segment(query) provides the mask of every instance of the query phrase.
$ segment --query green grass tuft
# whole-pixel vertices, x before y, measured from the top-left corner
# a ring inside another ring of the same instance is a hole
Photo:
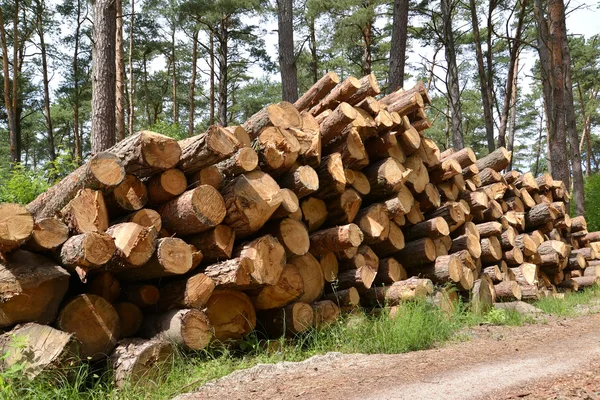
[[[549,297],[543,298],[533,304],[542,310],[546,313],[559,316],[572,316],[579,315],[583,312],[580,306],[588,305],[600,296],[600,286],[596,286],[580,291],[565,294],[564,299]]]

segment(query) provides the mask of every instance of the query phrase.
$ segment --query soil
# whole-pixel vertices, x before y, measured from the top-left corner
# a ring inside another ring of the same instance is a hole
[[[464,340],[443,345],[439,348],[396,355],[371,355],[330,353],[297,363],[286,362],[272,365],[260,365],[208,383],[195,392],[178,396],[176,400],[221,399],[341,399],[345,400],[358,399],[529,399],[600,399],[600,314],[569,318],[548,318],[546,322],[519,327],[481,326],[464,331],[459,337]]]

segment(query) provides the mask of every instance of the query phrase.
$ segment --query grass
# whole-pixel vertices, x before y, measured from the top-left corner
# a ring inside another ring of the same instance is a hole
[[[22,377],[19,366],[0,373],[0,399],[118,399],[137,400],[168,399],[180,393],[192,391],[210,380],[224,376],[236,370],[248,368],[261,363],[273,363],[283,361],[300,361],[315,355],[333,351],[345,353],[394,354],[430,348],[461,337],[459,331],[472,326],[483,324],[519,326],[534,321],[514,311],[494,309],[483,315],[474,314],[461,305],[450,315],[424,301],[404,304],[398,307],[394,317],[390,317],[388,311],[372,315],[357,313],[346,316],[333,325],[319,330],[314,329],[293,339],[283,339],[272,341],[261,340],[258,336],[252,335],[240,344],[239,348],[215,348],[193,353],[178,353],[169,368],[165,381],[156,387],[148,389],[129,387],[119,390],[113,387],[111,374],[102,366],[83,365],[70,373],[75,378],[67,382],[62,375],[45,375],[30,381]],[[546,312],[558,315],[572,315],[578,305],[588,304],[600,297],[600,288],[595,288],[565,296],[565,299],[545,299],[534,304]]]

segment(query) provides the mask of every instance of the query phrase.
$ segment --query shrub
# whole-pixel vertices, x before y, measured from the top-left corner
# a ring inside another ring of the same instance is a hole
[[[587,177],[585,184],[585,195],[586,211],[585,215],[588,227],[588,231],[592,232],[600,230],[600,173]]]

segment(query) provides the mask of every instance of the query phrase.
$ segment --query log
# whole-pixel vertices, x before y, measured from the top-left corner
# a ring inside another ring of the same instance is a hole
[[[355,120],[358,116],[356,109],[346,102],[341,102],[320,124],[321,137],[323,145],[326,145],[336,138],[344,128]]]
[[[520,301],[522,297],[521,289],[518,283],[514,281],[504,281],[500,283],[493,286],[496,293],[496,298],[500,301]]]
[[[315,232],[310,235],[310,252],[315,255],[320,256],[330,252],[338,251],[353,247],[358,247],[362,242],[364,237],[362,232],[356,224],[347,224],[347,225],[335,227]]]
[[[535,206],[530,209],[525,215],[525,220],[526,226],[528,230],[538,227],[556,219],[558,216],[558,210],[550,204],[546,203],[542,203]]]
[[[259,158],[255,150],[250,147],[243,147],[235,152],[232,156],[216,164],[211,165],[202,169],[194,174],[190,175],[190,185],[199,185],[206,184],[219,189],[223,183],[225,181],[241,174],[255,170],[258,166]]]
[[[425,187],[424,191],[416,195],[416,199],[419,203],[422,211],[428,211],[436,208],[441,205],[441,197],[437,187],[433,183],[428,183]]]
[[[71,200],[73,200],[79,191],[86,188],[96,190],[104,190],[108,191],[120,184],[125,176],[125,170],[122,163],[118,157],[107,152],[104,152],[94,155],[90,160],[47,190],[27,205],[27,209],[34,217],[37,220],[45,218],[55,217]]]
[[[477,237],[471,234],[466,234],[458,237],[452,240],[452,246],[448,253],[455,253],[462,250],[468,250],[472,257],[477,258],[481,258],[482,251],[481,244]]]
[[[254,291],[250,291],[250,297],[256,310],[263,310],[281,308],[297,300],[304,293],[304,283],[303,278],[296,266],[292,264],[287,264],[284,268],[279,280],[275,285],[268,285]]]
[[[270,234],[276,238],[285,250],[286,255],[290,257],[303,255],[307,253],[310,246],[310,241],[307,228],[302,222],[289,218],[285,218],[280,220],[267,223],[261,232],[266,234]]]
[[[334,252],[331,252],[319,257],[319,261],[323,272],[324,278],[326,282],[334,282],[337,278],[338,273],[339,269],[339,264]]]
[[[152,209],[145,208],[112,221],[112,225],[113,225],[125,222],[132,222],[148,228],[154,227],[157,232],[161,232],[162,228],[162,222],[161,215],[156,211]]]
[[[261,329],[263,329],[270,338],[278,338],[282,336],[288,336],[292,337],[311,328],[314,321],[313,309],[309,304],[302,302],[296,302],[285,307],[271,310],[263,311],[257,314],[257,318],[260,324]]]
[[[145,338],[151,338],[165,341],[182,346],[186,349],[191,350],[200,350],[206,347],[212,338],[212,329],[210,316],[199,310],[195,309],[176,309],[163,313],[146,315],[140,331]]]
[[[375,279],[374,284],[379,285],[389,285],[401,280],[404,280],[408,278],[406,270],[404,268],[395,258],[390,257],[388,258],[380,259]]]
[[[578,277],[572,278],[577,284],[578,288],[585,288],[594,287],[599,284],[600,284],[600,277],[596,276],[584,276],[582,277]]]
[[[321,113],[325,110],[335,108],[336,105],[356,93],[361,87],[361,81],[351,75],[339,84],[319,102],[309,109],[310,114],[315,116]]]
[[[496,236],[492,236],[490,237],[481,239],[480,243],[481,249],[481,255],[480,257],[483,263],[491,263],[496,262],[501,260],[503,256],[502,248],[500,242]]]
[[[119,330],[120,334],[120,338],[126,338],[134,336],[138,332],[141,327],[144,316],[141,309],[136,305],[130,302],[122,302],[114,305],[115,310],[118,314],[120,326]]]
[[[371,164],[362,171],[368,180],[371,189],[367,197],[370,199],[380,199],[392,196],[400,191],[410,172],[403,167],[398,161],[390,157]]]
[[[163,340],[146,340],[137,338],[135,339],[128,339],[120,341],[118,345],[108,359],[114,372],[114,379],[117,387],[123,388],[129,385],[138,388],[155,388],[165,380],[170,370],[169,365],[172,361],[174,357],[174,348],[171,342]]]
[[[272,215],[270,218],[274,220],[283,218],[288,217],[301,221],[302,219],[302,211],[297,197],[294,192],[289,189],[285,188],[280,190],[281,204]]]
[[[173,309],[185,308],[202,309],[207,303],[215,288],[215,282],[204,273],[198,273],[189,277],[162,282],[158,283],[159,296],[156,308],[159,311],[167,311]]]
[[[219,224],[224,220],[227,210],[223,199],[217,190],[210,186],[206,185],[202,185],[194,189],[188,190],[176,198],[163,205],[159,211],[162,217],[163,227],[168,231],[181,236],[190,235],[203,232],[212,228]]]
[[[567,280],[563,280],[556,285],[557,287],[561,289],[565,289],[567,291],[578,291],[579,287],[578,282],[573,279],[565,279]]]
[[[524,263],[517,267],[510,268],[514,275],[515,279],[517,283],[522,286],[535,285],[538,283],[538,269],[537,265],[529,263]]]
[[[75,233],[99,232],[103,232],[108,228],[109,220],[107,209],[102,192],[89,189],[83,189],[60,211],[64,222],[68,225],[70,230]]]
[[[339,76],[334,72],[328,72],[304,93],[293,105],[300,111],[303,111],[311,108],[324,98],[339,82]]]
[[[419,239],[424,237],[428,237],[432,239],[436,239],[444,236],[448,236],[450,232],[449,229],[448,224],[444,218],[440,217],[436,217],[429,220],[424,221],[410,227],[407,231],[405,236],[406,240],[411,241]]]
[[[311,253],[302,256],[291,258],[288,262],[296,267],[302,277],[304,285],[304,292],[298,299],[299,302],[311,303],[320,297],[323,291],[325,284],[323,273],[319,261],[313,257]]]
[[[474,281],[472,291],[471,290],[472,295],[471,299],[470,304],[471,309],[476,313],[486,313],[492,308],[495,301],[495,295],[494,286],[490,280],[486,275],[482,275],[480,279]]]
[[[342,309],[351,309],[359,306],[360,302],[360,296],[356,288],[350,287],[349,289],[337,290],[331,293],[326,294],[322,297],[326,300],[332,301],[336,304]]]
[[[130,284],[122,287],[122,292],[125,298],[129,301],[141,308],[145,308],[156,305],[160,299],[160,293],[159,289],[155,286],[151,284]]]
[[[161,205],[173,199],[183,193],[187,187],[187,180],[183,172],[178,169],[170,169],[150,178],[146,184],[149,203],[155,205]]]
[[[470,147],[467,147],[441,158],[442,162],[447,159],[451,159],[456,160],[463,169],[468,167],[476,162],[477,160],[476,156],[474,152]]]
[[[176,140],[160,134],[148,131],[141,131],[121,141],[107,151],[116,156],[122,161],[126,173],[134,175],[141,179],[149,177],[176,166],[182,156],[182,150]]]
[[[402,186],[397,194],[389,199],[384,201],[388,214],[392,218],[407,214],[411,209],[415,202],[413,194],[410,191],[406,186]]]
[[[457,283],[460,282],[463,276],[463,265],[459,258],[455,255],[447,255],[443,256],[437,257],[434,263],[423,265],[417,268],[411,270],[411,273],[430,280],[436,284],[445,284],[451,282]]]
[[[148,201],[148,195],[146,185],[134,175],[128,173],[123,180],[110,194],[105,200],[111,215],[114,216],[127,212],[136,211],[142,209]]]
[[[423,163],[422,159],[417,155],[419,154],[414,154],[407,158],[404,164],[405,168],[410,172],[406,180],[406,185],[415,193],[420,193],[425,190],[426,186],[429,182],[429,175],[427,169]]]
[[[191,236],[186,237],[185,240],[197,248],[202,250],[203,262],[207,264],[214,263],[219,261],[228,259],[231,257],[235,238],[235,233],[228,225],[218,225],[214,228],[205,232]]]
[[[389,256],[403,249],[405,245],[405,238],[403,233],[398,225],[391,220],[389,223],[389,233],[386,239],[379,242],[373,243],[370,245],[373,250],[378,256],[383,257]]]
[[[181,157],[176,164],[179,169],[188,175],[201,170],[213,164],[215,164],[229,157],[237,151],[242,145],[233,134],[222,127],[215,126],[213,125],[204,133],[178,141],[178,145],[181,149]]]
[[[512,155],[512,153],[503,147],[499,147],[494,151],[481,159],[477,160],[475,164],[480,172],[486,168],[490,168],[498,172],[502,171],[504,169],[509,165]]]
[[[319,198],[325,199],[337,196],[344,192],[346,185],[346,180],[342,158],[340,153],[333,153],[323,159],[321,164],[317,169],[319,191],[314,196]]]
[[[328,200],[327,203],[327,214],[326,225],[343,225],[351,223],[354,221],[359,211],[362,201],[362,197],[353,189],[346,189],[342,195]]]
[[[560,241],[552,240],[547,240],[538,246],[537,253],[542,256],[548,254],[552,254],[556,253],[562,258],[567,258],[570,252],[570,248],[564,243]]]
[[[418,240],[405,243],[404,249],[397,253],[394,257],[407,269],[418,267],[424,264],[427,264],[435,261],[436,255],[435,246],[433,242],[430,238],[423,238]]]
[[[346,135],[332,142],[326,147],[324,152],[328,154],[336,153],[340,153],[342,158],[343,163],[346,168],[361,169],[369,164],[368,154],[365,148],[360,134],[356,128],[351,128]]]
[[[301,208],[303,216],[303,220],[309,231],[309,232],[313,232],[319,229],[327,219],[327,207],[324,201],[320,199],[313,197],[308,197],[302,201]]]
[[[498,265],[492,265],[482,269],[482,275],[485,275],[490,278],[493,283],[498,283],[502,281],[503,277],[502,273]]]
[[[265,107],[250,117],[242,126],[247,132],[251,139],[255,139],[265,128],[272,127],[287,129],[291,127],[300,129],[302,126],[302,119],[298,110],[293,107],[289,102],[281,102],[278,104],[272,104]]]
[[[352,182],[347,182],[351,184],[352,188],[357,191],[361,195],[367,195],[370,191],[370,184],[368,180],[364,174],[360,171],[353,171],[354,178]]]
[[[78,361],[79,344],[72,334],[60,331],[49,326],[32,323],[18,325],[12,330],[0,336],[0,350],[3,355],[0,366],[3,371],[7,371],[13,368],[19,368],[19,373],[28,379],[33,379],[42,373],[55,372],[64,372],[63,369],[67,368]]]
[[[366,265],[357,269],[349,269],[338,274],[338,278],[337,289],[343,290],[353,287],[357,289],[359,293],[363,293],[372,287],[376,275],[376,271]]]
[[[314,314],[313,320],[314,322],[314,327],[318,329],[333,325],[337,322],[340,314],[340,310],[338,305],[334,302],[330,300],[321,300],[311,304]]]
[[[584,216],[579,216],[571,218],[571,232],[577,232],[585,230],[587,230],[587,223]]]
[[[225,186],[222,192],[223,197],[227,214],[224,221],[228,225],[235,231],[237,237],[242,238],[247,236],[259,230],[277,209],[282,201],[278,184],[269,175],[259,171],[255,171],[241,175]]]
[[[140,267],[150,260],[155,250],[157,236],[157,232],[153,228],[149,228],[133,223],[128,222],[111,226],[106,232],[114,239],[116,250],[111,260],[107,263],[106,268],[112,271]]]
[[[252,331],[256,325],[256,315],[254,307],[249,297],[245,294],[237,291],[227,290],[216,290],[209,299],[206,308],[206,313],[214,329],[214,335],[215,339],[221,342],[226,342],[232,340],[238,340],[242,338]]]
[[[61,264],[70,270],[74,270],[78,267],[85,272],[92,269],[98,268],[110,261],[116,251],[116,247],[114,238],[108,234],[97,232],[90,232],[71,237],[65,242],[60,251],[59,256]]]
[[[62,245],[69,237],[69,230],[66,224],[56,218],[41,218],[35,222],[31,234],[25,243],[26,248],[36,252],[40,252],[53,251]],[[18,215],[12,214],[10,221],[6,226],[8,226],[8,231],[13,232],[14,228],[10,226],[17,220],[21,219]],[[27,218],[25,218],[25,223],[19,225],[19,229],[28,229]],[[3,232],[0,236],[0,242],[5,241]],[[19,234],[16,235],[22,237],[25,233]],[[11,247],[14,245],[9,245],[6,247]],[[17,238],[17,242],[21,240]],[[3,212],[0,210],[0,214]]]
[[[72,333],[81,344],[80,349],[80,355],[82,359],[88,358],[93,361],[101,359],[111,352],[115,347],[120,334],[119,331],[120,326],[118,315],[113,306],[101,297],[89,294],[82,294],[69,301],[61,310],[56,323],[59,329],[66,332]]]
[[[522,264],[524,260],[524,257],[521,251],[517,246],[512,249],[504,252],[503,258],[507,263],[507,264],[511,266],[518,265]]]
[[[300,143],[292,133],[286,129],[281,129],[274,127],[268,127],[260,132],[259,136],[254,140],[253,145],[259,157],[259,165],[263,171],[275,174],[279,174],[288,170],[294,165],[298,158],[300,150]]]
[[[249,134],[242,126],[236,125],[238,126],[229,126],[224,128],[235,137],[239,142],[242,147],[251,147],[251,139]]]
[[[278,181],[281,187],[291,189],[296,195],[298,199],[308,196],[318,190],[320,186],[320,180],[316,171],[311,167],[307,165],[299,165],[297,164],[289,171],[280,177]]]
[[[120,283],[109,271],[99,271],[93,275],[89,282],[87,292],[101,297],[110,303],[115,302],[120,295],[121,291]]]
[[[5,256],[5,260],[0,261],[0,317],[0,327],[5,327],[24,322],[36,322],[42,324],[47,324],[53,321],[63,297],[67,291],[69,283],[69,273],[51,260],[39,255],[22,250],[18,250]]]
[[[407,280],[396,282],[390,286],[379,287],[375,287],[366,292],[362,298],[366,304],[373,305],[381,305],[386,304],[390,306],[396,306],[405,301],[417,299],[423,299],[429,294],[433,293],[433,285],[431,281],[427,279],[409,278]]]
[[[156,249],[153,255],[142,267],[123,271],[117,274],[118,278],[124,281],[133,281],[157,279],[177,275],[182,275],[190,271],[193,266],[193,252],[190,246],[182,239],[169,237],[156,240]]]
[[[279,242],[276,238],[271,235],[265,235],[252,241],[245,243],[234,250],[233,255],[243,260],[245,259],[250,262],[249,266],[252,279],[259,284],[274,284],[278,281],[282,271],[286,263],[286,256],[284,247]]]
[[[220,262],[205,267],[203,273],[213,281],[217,289],[246,290],[257,284],[253,284],[252,278],[250,274],[253,272],[253,264],[251,259],[238,257]]]
[[[490,221],[492,222],[487,222],[475,225],[481,237],[486,238],[492,236],[498,236],[502,234],[502,224],[495,221]]]
[[[566,260],[566,265],[564,266],[564,270],[566,271],[577,270],[581,270],[587,267],[587,262],[582,254],[572,254],[574,253],[570,254]]]
[[[389,236],[390,222],[385,204],[381,203],[376,203],[359,211],[356,217],[356,223],[362,232],[363,234],[363,243],[368,244],[377,243],[386,239]]]

